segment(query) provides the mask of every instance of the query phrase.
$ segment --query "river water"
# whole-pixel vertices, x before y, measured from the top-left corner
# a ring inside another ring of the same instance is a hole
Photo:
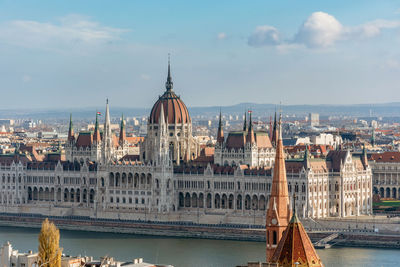
[[[60,244],[63,249],[63,253],[69,255],[88,255],[96,257],[107,255],[122,261],[130,261],[134,258],[142,257],[146,262],[169,264],[179,267],[231,267],[251,261],[263,261],[265,253],[265,244],[260,242],[226,241],[198,239],[169,238],[140,236],[124,234],[98,233],[79,231],[62,231]],[[358,267],[383,267],[400,266],[400,250],[352,248],[332,248],[317,251],[326,267],[341,267],[345,266]],[[37,240],[39,229],[8,227],[0,227],[0,246],[9,240],[14,248],[22,252],[30,250],[37,251]]]

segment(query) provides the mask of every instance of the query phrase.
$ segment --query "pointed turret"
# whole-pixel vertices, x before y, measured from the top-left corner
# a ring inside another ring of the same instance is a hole
[[[159,122],[159,126],[160,136],[164,133],[166,126],[165,116],[164,113],[164,108],[162,104],[161,107]]]
[[[93,135],[93,142],[97,144],[101,142],[101,138],[100,133],[98,119],[98,112],[96,112],[96,116],[95,127]]]
[[[222,124],[222,114],[220,109],[219,121],[218,130],[217,139],[217,143],[222,144],[224,143],[224,136]]]
[[[244,119],[243,130],[245,133],[247,130],[247,115],[245,111],[244,115]]]
[[[365,171],[366,168],[367,170],[368,165],[368,161],[367,152],[365,146],[365,144],[363,144],[363,148],[361,160]]]
[[[246,139],[246,142],[251,144],[255,143],[254,130],[253,131],[252,120],[252,113],[253,112],[249,111],[249,124],[248,131]]]
[[[123,114],[122,113],[120,126],[119,143],[121,145],[123,145],[126,139],[126,134],[124,118]]]
[[[304,158],[304,162],[306,169],[309,169],[310,167],[310,161],[309,163],[310,159],[309,146],[310,145],[306,144],[305,149]]]
[[[103,162],[105,163],[111,160],[112,154],[113,145],[113,141],[111,129],[110,117],[109,108],[109,103],[107,98],[106,103],[105,121],[104,123],[103,142],[103,148],[102,146],[103,152]]]
[[[171,78],[170,63],[170,59],[168,56],[168,72],[166,84],[166,90],[168,91],[172,91],[173,87],[172,76]]]
[[[375,144],[375,140],[376,142],[375,137],[376,139],[375,134],[375,128],[373,128],[372,130],[371,143],[371,144],[374,148]]]
[[[266,252],[267,256],[267,261],[270,261],[280,239],[289,222],[291,215],[289,204],[288,185],[286,175],[285,158],[282,140],[281,119],[280,117],[279,126],[279,133],[277,141],[275,162],[273,172],[273,177],[270,196],[267,213],[266,220],[267,246]]]
[[[72,114],[70,114],[70,121],[69,126],[68,137],[68,141],[71,142],[75,140],[73,125],[72,120]]]
[[[109,109],[109,102],[107,98],[106,103],[106,110],[105,115],[104,130],[104,134],[111,136],[110,118]]]
[[[276,112],[275,110],[274,121],[272,133],[272,136],[271,141],[273,146],[276,147],[277,139],[277,119]]]
[[[312,243],[301,222],[297,216],[296,210],[295,201],[296,196],[294,194],[293,199],[293,215],[286,229],[285,230],[281,239],[269,262],[270,263],[275,263],[283,267],[303,266],[304,267],[322,267],[324,266],[315,249]]]

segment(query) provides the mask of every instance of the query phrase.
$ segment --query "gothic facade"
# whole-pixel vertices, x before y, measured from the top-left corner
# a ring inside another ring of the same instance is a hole
[[[93,132],[86,132],[75,135],[71,119],[66,150],[66,160],[62,159],[61,154],[48,157],[43,161],[36,161],[21,153],[0,156],[0,212],[13,212],[40,213],[57,216],[76,215],[100,218],[140,219],[213,223],[239,223],[264,225],[268,204],[274,208],[274,202],[268,202],[273,190],[274,170],[272,166],[278,157],[280,161],[279,170],[286,170],[289,199],[295,192],[298,199],[296,206],[300,217],[310,218],[345,217],[372,213],[372,173],[365,156],[357,156],[348,151],[331,151],[326,158],[311,158],[307,152],[303,159],[285,160],[281,154],[275,153],[278,133],[276,128],[271,142],[267,134],[254,132],[250,116],[250,124],[239,134],[232,133],[224,141],[221,120],[214,162],[204,167],[191,165],[190,161],[199,155],[199,145],[193,140],[191,119],[185,105],[172,90],[172,79],[168,69],[166,91],[158,100],[151,111],[148,123],[148,133],[140,148],[140,158],[133,159],[128,156],[130,147],[125,134],[125,126],[122,118],[119,139],[111,132],[108,100],[106,107],[104,129],[100,134],[98,118]]]
[[[249,118],[250,120],[247,128],[246,115],[245,116],[244,126],[242,131],[230,132],[225,140],[224,138],[220,113],[220,117],[217,142],[215,147],[214,162],[215,164],[224,165],[247,165],[251,167],[272,167],[274,162],[275,154],[275,149],[272,144],[267,132],[259,131],[255,132],[252,125],[251,112]]]

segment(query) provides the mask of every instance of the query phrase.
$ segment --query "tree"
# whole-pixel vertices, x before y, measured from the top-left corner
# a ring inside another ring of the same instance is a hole
[[[38,255],[38,266],[43,267],[61,267],[61,254],[62,250],[59,246],[59,242],[60,234],[58,228],[51,222],[47,218],[43,221],[41,230],[38,238],[39,242]]]

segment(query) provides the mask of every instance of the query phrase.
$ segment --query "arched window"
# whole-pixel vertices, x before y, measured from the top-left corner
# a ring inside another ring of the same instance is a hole
[[[273,231],[273,245],[276,245],[277,243],[277,232],[275,231]]]

